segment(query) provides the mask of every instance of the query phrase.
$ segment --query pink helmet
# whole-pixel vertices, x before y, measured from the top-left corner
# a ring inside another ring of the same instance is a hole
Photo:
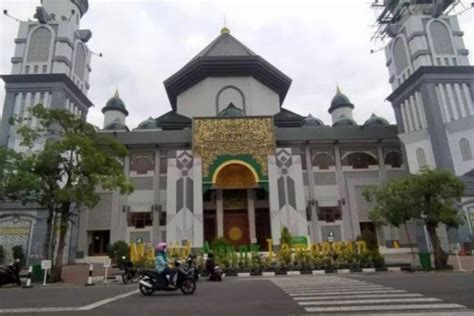
[[[160,251],[165,251],[167,248],[167,244],[165,242],[161,242],[157,244],[156,243],[155,250],[159,252]]]

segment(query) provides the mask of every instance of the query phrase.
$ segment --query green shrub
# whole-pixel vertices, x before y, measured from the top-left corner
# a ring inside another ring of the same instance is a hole
[[[278,265],[281,270],[287,270],[287,269],[291,268],[292,259],[292,255],[291,250],[285,247],[281,247],[279,252],[278,255]]]
[[[0,265],[3,265],[5,260],[5,250],[3,246],[1,244],[0,247]]]
[[[26,265],[26,258],[23,247],[24,246],[18,245],[14,246],[12,248],[13,259],[16,260],[18,259],[23,267],[24,266]]]
[[[283,226],[281,230],[280,243],[280,248],[283,244],[287,244],[290,248],[291,246],[292,236],[287,227],[285,226]]]
[[[221,237],[223,236],[214,238],[211,242],[210,248],[214,251],[215,254],[218,251],[216,250],[221,250],[222,252],[222,248],[224,250],[231,246],[229,242],[223,237]]]
[[[251,254],[251,258],[250,267],[251,271],[262,271],[263,267],[264,269],[264,265],[263,261],[264,261],[261,256],[257,251],[252,251]]]
[[[125,260],[129,260],[130,254],[129,248],[128,244],[124,241],[116,241],[109,249],[108,254],[112,261],[119,266],[121,266],[122,265],[124,261],[123,257],[125,257]]]

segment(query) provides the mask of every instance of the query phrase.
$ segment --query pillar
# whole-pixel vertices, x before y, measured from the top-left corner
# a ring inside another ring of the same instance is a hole
[[[257,242],[256,233],[255,211],[255,191],[251,189],[249,189],[247,193],[248,207],[248,216],[249,226],[250,240],[251,244],[255,244]]]
[[[223,210],[223,195],[222,190],[217,190],[216,192],[217,196],[216,203],[216,210],[217,230],[217,237],[223,237],[224,235]]]
[[[160,222],[160,215],[163,211],[160,206],[160,150],[155,148],[154,153],[154,166],[153,189],[153,196],[154,194],[153,203],[154,207],[152,207],[153,216],[153,220],[152,241],[156,242],[161,241]]]
[[[317,206],[317,202],[315,197],[315,193],[314,174],[312,167],[311,154],[309,146],[305,145],[304,149],[305,153],[305,157],[307,169],[308,186],[309,196],[309,201],[308,206],[310,209],[311,216],[312,234],[311,238],[313,242],[321,242],[320,237],[320,233],[318,225]]]

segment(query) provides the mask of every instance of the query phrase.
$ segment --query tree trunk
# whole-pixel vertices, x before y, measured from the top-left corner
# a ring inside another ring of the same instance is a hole
[[[440,241],[437,235],[436,228],[436,226],[432,224],[426,224],[427,228],[433,247],[435,265],[435,269],[438,270],[444,270],[448,268],[448,264],[447,263],[449,255],[443,251]]]
[[[63,255],[66,242],[66,236],[68,231],[70,203],[63,203],[61,210],[61,216],[59,220],[60,222],[59,233],[58,248],[54,264],[51,271],[51,282],[57,282],[61,281],[61,277],[63,261]]]
[[[53,225],[54,213],[52,209],[49,209],[48,212],[49,212],[47,220],[46,236],[43,249],[43,260],[52,260],[52,253],[51,249],[52,241],[53,235],[52,237],[53,229]]]
[[[411,239],[408,229],[407,224],[408,223],[404,222],[404,226],[406,231],[408,241],[410,245],[411,252],[413,259],[414,262],[416,259],[415,254],[411,240]]]

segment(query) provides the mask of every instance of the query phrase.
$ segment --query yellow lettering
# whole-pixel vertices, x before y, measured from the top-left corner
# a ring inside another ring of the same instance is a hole
[[[327,254],[330,252],[331,248],[331,244],[328,242],[324,242],[321,244],[322,252],[322,253]]]
[[[334,242],[332,245],[333,250],[337,253],[341,253],[342,247],[342,243],[340,242]]]
[[[320,249],[319,244],[315,243],[311,243],[313,244],[310,244],[310,251],[312,255],[316,255],[320,253]]]
[[[353,242],[351,241],[346,241],[345,245],[345,249],[350,252],[353,252],[354,250],[353,246]]]
[[[268,249],[268,257],[271,259],[273,257],[272,244],[272,239],[270,238],[265,241],[267,241]]]
[[[362,253],[367,251],[367,246],[365,241],[356,241],[356,245],[357,247],[358,253]]]

